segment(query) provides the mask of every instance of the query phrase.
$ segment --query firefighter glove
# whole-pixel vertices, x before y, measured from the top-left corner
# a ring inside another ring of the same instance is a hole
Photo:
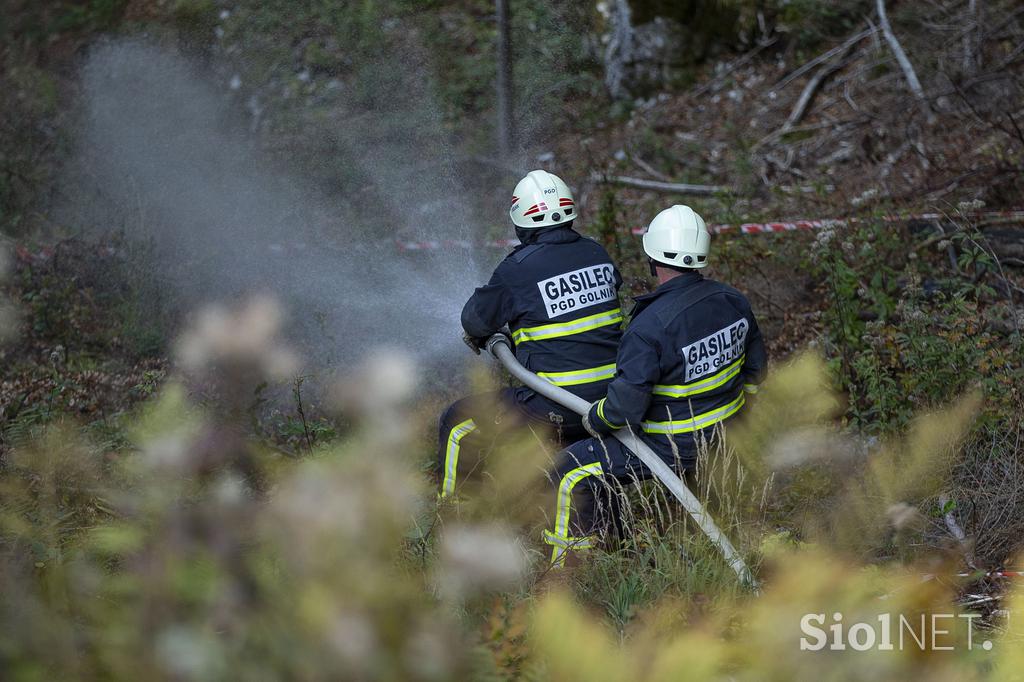
[[[480,337],[474,337],[464,332],[463,337],[464,342],[475,354],[479,355],[481,350],[485,346],[487,339]]]

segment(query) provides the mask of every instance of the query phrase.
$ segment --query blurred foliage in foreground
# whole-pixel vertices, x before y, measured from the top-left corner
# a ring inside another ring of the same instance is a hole
[[[415,465],[414,368],[399,356],[374,358],[335,392],[338,405],[357,425],[343,438],[296,459],[253,440],[241,426],[252,392],[264,381],[284,381],[295,364],[278,337],[279,317],[271,304],[257,301],[236,312],[209,310],[177,346],[179,377],[143,407],[127,431],[133,447],[120,451],[97,448],[66,424],[14,450],[0,468],[0,665],[10,679],[490,679],[623,680],[854,678],[1004,679],[1020,670],[1019,632],[996,633],[1001,619],[975,620],[970,650],[953,579],[921,580],[922,572],[949,574],[958,565],[955,555],[922,549],[932,524],[915,510],[940,491],[952,456],[978,407],[974,398],[961,399],[953,409],[917,420],[908,437],[864,448],[824,425],[836,408],[821,361],[809,357],[776,371],[755,410],[700,476],[700,489],[722,523],[758,566],[764,590],[759,596],[736,588],[710,548],[665,515],[667,507],[640,495],[632,524],[637,533],[612,554],[598,550],[576,574],[548,575],[524,530],[532,516],[505,513],[506,504],[438,510]],[[928,613],[929,652],[909,644],[904,651],[800,651],[801,619],[807,614],[844,614],[844,623],[877,623],[879,614],[903,614],[912,624]],[[770,516],[809,462],[832,479],[831,507],[793,518],[793,533],[774,533]],[[488,484],[496,494],[524,485],[523,472],[497,460]],[[617,632],[589,613],[590,607],[618,608]],[[220,399],[206,409],[190,401],[188,388],[199,387]],[[951,614],[935,624],[931,614]]]

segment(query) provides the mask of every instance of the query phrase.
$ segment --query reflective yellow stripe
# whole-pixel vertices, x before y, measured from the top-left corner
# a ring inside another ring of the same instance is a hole
[[[570,336],[613,324],[621,323],[623,318],[619,307],[613,310],[581,318],[568,322],[544,325],[528,328],[521,328],[513,331],[512,335],[515,342],[520,343]]]
[[[722,421],[732,415],[742,407],[745,401],[745,395],[741,392],[738,397],[729,403],[721,407],[685,420],[675,420],[662,422],[648,421],[642,422],[642,428],[646,433],[663,434],[676,434],[692,432],[712,425]]]
[[[744,384],[743,389],[746,393],[755,394],[758,392],[758,385],[754,384]]]
[[[595,537],[568,537],[562,538],[557,536],[548,530],[544,530],[543,537],[545,543],[556,547],[568,549],[588,549],[593,547],[595,543]]]
[[[595,382],[613,378],[615,373],[616,363],[612,363],[602,366],[585,369],[562,372],[538,372],[537,374],[556,386],[568,386]]]
[[[546,543],[554,545],[551,562],[553,566],[558,567],[564,565],[566,551],[572,548],[582,548],[578,543],[585,540],[570,537],[568,531],[571,508],[572,492],[576,484],[588,476],[603,475],[603,469],[600,462],[594,462],[571,470],[562,477],[557,495],[555,524],[553,532],[545,531],[544,538]]]
[[[440,497],[445,497],[453,493],[455,488],[457,467],[461,446],[461,439],[478,428],[472,418],[453,426],[448,438],[445,461],[445,472]]]
[[[671,397],[685,397],[709,391],[725,384],[737,375],[741,370],[745,355],[741,355],[737,360],[715,374],[693,383],[681,385],[654,385],[653,394]]]
[[[620,426],[614,425],[605,417],[604,412],[604,405],[607,398],[602,398],[598,403],[597,409],[597,413],[600,419],[608,426],[613,429],[618,429],[622,427]]]

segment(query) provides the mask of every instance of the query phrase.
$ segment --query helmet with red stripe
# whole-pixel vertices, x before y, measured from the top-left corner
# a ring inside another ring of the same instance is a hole
[[[576,208],[572,192],[559,177],[542,170],[533,170],[517,184],[514,191],[510,213],[511,221],[519,228],[530,229],[554,226],[572,221],[576,216]]]

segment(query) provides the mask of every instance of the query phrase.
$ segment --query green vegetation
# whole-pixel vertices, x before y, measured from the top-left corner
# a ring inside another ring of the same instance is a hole
[[[817,122],[778,133],[801,86],[767,94],[787,73],[860,29],[872,3],[634,1],[634,23],[668,17],[693,36],[654,98],[610,102],[601,83],[602,20],[593,3],[516,2],[513,15],[518,127],[525,149],[515,160],[494,159],[494,20],[491,0],[356,0],[342,2],[20,1],[0,23],[0,196],[0,525],[0,668],[3,679],[407,679],[648,680],[725,679],[1008,679],[1022,668],[1020,590],[982,574],[1015,564],[1024,546],[1022,283],[973,216],[980,196],[1008,207],[1020,199],[1017,119],[967,107],[984,132],[953,119],[904,144],[873,112],[837,166],[800,166],[800,150],[829,148]],[[209,67],[254,144],[337,204],[327,223],[366,210],[379,237],[415,219],[385,199],[386,184],[443,172],[465,179],[465,207],[484,235],[508,234],[498,218],[515,165],[553,162],[580,187],[583,229],[609,247],[633,295],[649,287],[646,263],[629,231],[679,196],[613,188],[591,175],[615,172],[679,182],[728,183],[731,190],[691,202],[713,223],[858,214],[857,221],[803,234],[715,237],[712,274],[749,294],[771,344],[774,372],[744,417],[702,459],[693,488],[754,569],[763,590],[748,590],[675,503],[650,481],[618,491],[623,526],[570,571],[551,572],[540,536],[552,503],[541,472],[554,454],[554,443],[527,431],[480,453],[480,469],[454,502],[437,503],[431,474],[437,411],[453,370],[428,369],[421,392],[383,390],[393,377],[413,374],[398,354],[366,368],[344,365],[325,310],[315,316],[330,366],[350,375],[338,380],[296,363],[277,311],[261,302],[205,313],[172,307],[170,284],[144,265],[154,254],[123,237],[99,245],[82,237],[71,213],[46,210],[67,200],[60,169],[75,147],[75,60],[99,39],[142,32]],[[835,612],[850,622],[876,622],[879,613],[978,616],[969,650],[966,628],[928,629],[955,651],[799,651],[801,616]],[[855,73],[872,78],[850,107],[891,109],[897,68],[866,47]],[[712,71],[729,48],[754,44],[762,20],[775,27],[779,43],[746,69]],[[906,223],[888,218],[906,209],[945,207],[966,200],[942,219]],[[909,6],[893,16],[912,47],[930,40]],[[883,172],[917,181],[913,193],[878,197]],[[410,178],[375,182],[365,159]],[[692,95],[689,80],[713,76],[720,84]],[[854,96],[838,89],[819,98],[824,109]],[[419,153],[444,148],[443,171]],[[913,53],[918,63],[943,66],[935,55]],[[1017,49],[1005,38],[994,62]]]
[[[726,528],[757,561],[765,589],[759,597],[739,587],[729,569],[652,485],[633,492],[622,545],[595,553],[574,575],[545,573],[543,553],[524,551],[507,529],[542,524],[526,503],[518,516],[502,512],[533,475],[507,456],[493,464],[488,499],[466,498],[467,507],[434,509],[430,491],[405,455],[417,441],[376,428],[378,414],[351,412],[359,428],[301,458],[244,437],[228,411],[208,411],[190,402],[181,384],[171,382],[119,426],[123,441],[87,439],[68,424],[19,442],[4,458],[0,512],[2,662],[14,679],[168,677],[202,679],[354,676],[371,679],[519,678],[538,679],[706,679],[709,675],[771,680],[860,668],[867,658],[889,678],[919,670],[919,655],[848,652],[842,657],[760,656],[757,651],[796,649],[794,630],[803,615],[827,607],[870,620],[882,612],[950,611],[950,583],[919,580],[915,560],[921,530],[903,522],[894,536],[893,507],[936,494],[943,470],[974,410],[972,400],[918,421],[907,441],[893,440],[861,474],[836,482],[835,507],[820,517],[788,517],[794,534],[768,532],[765,503],[787,487],[772,477],[801,466],[799,450],[780,444],[793,433],[830,433],[822,419],[835,410],[817,361],[807,359],[777,373],[758,410],[737,434],[735,458],[725,450],[710,453],[698,487]],[[961,652],[926,664],[960,679],[996,679],[1019,655],[1014,632],[1003,635],[987,659],[966,649],[964,630],[942,641]],[[206,378],[243,400],[269,365],[259,356],[210,356]],[[903,558],[864,568],[854,557],[891,543]],[[540,579],[537,589],[494,595],[515,583]],[[363,396],[378,409],[411,417],[402,407]],[[587,607],[603,614],[609,630],[585,613]],[[802,453],[811,460],[827,455],[810,448]]]
[[[938,405],[978,385],[984,392],[989,418],[1013,418],[1021,402],[1017,388],[1024,379],[1022,336],[1012,316],[1013,295],[990,250],[984,244],[984,237],[966,222],[956,225],[950,234],[910,233],[903,226],[868,221],[857,227],[819,233],[811,258],[833,304],[825,310],[829,347],[837,379],[850,398],[849,413],[852,423],[863,429],[884,431],[906,427],[915,412]]]
[[[892,266],[910,236],[871,222],[818,239],[805,264],[837,304],[825,309],[822,349],[832,360],[827,366],[812,356],[780,365],[747,418],[731,429],[729,442],[703,454],[695,488],[764,583],[760,596],[742,588],[711,545],[655,484],[623,490],[624,530],[573,571],[553,575],[538,539],[549,501],[537,473],[552,451],[532,434],[500,445],[482,460],[485,473],[457,504],[435,507],[430,485],[410,453],[429,460],[433,412],[412,412],[401,394],[372,397],[373,378],[340,413],[323,414],[304,392],[304,379],[279,374],[281,343],[273,333],[248,351],[217,350],[221,334],[207,325],[188,335],[188,370],[167,381],[163,368],[140,371],[117,413],[98,416],[73,405],[82,374],[102,370],[106,361],[86,352],[95,342],[72,321],[89,317],[79,287],[59,288],[44,265],[18,267],[30,338],[72,339],[66,357],[51,357],[49,397],[6,411],[0,474],[0,558],[3,580],[1,658],[16,679],[155,676],[189,678],[351,676],[378,679],[620,679],[789,678],[839,670],[855,676],[868,659],[890,678],[921,670],[919,655],[848,652],[839,658],[796,655],[800,617],[828,608],[870,620],[880,613],[960,612],[955,596],[972,581],[920,582],[919,574],[960,570],[956,551],[937,567],[944,515],[974,508],[981,520],[961,516],[969,531],[986,540],[967,553],[998,566],[1020,548],[998,509],[1003,500],[991,469],[1013,462],[1014,409],[999,388],[1016,381],[1018,335],[1000,336],[967,327],[998,308],[994,262],[976,251],[973,231],[948,240],[959,255],[952,270],[945,242],[932,241],[904,272]],[[1015,661],[1018,634],[999,617],[985,616],[973,637],[996,637],[996,652],[967,651],[963,629],[948,635],[959,653],[926,663],[934,672],[962,679],[995,679]],[[261,409],[268,385],[289,386],[293,403],[288,411]],[[734,267],[764,255],[756,249],[723,251]],[[925,371],[938,357],[954,358],[959,374]],[[896,325],[895,319],[923,307],[928,318]],[[613,223],[618,210],[610,193],[600,216]],[[751,652],[791,647],[794,655],[763,658]],[[941,281],[942,290],[927,298],[922,282]],[[845,407],[829,387],[835,383],[850,397]],[[918,277],[920,283],[899,287],[899,277]],[[875,429],[883,438],[873,443],[862,438]],[[48,309],[30,307],[46,295]],[[46,316],[63,310],[63,324]],[[219,324],[242,324],[245,314]]]

